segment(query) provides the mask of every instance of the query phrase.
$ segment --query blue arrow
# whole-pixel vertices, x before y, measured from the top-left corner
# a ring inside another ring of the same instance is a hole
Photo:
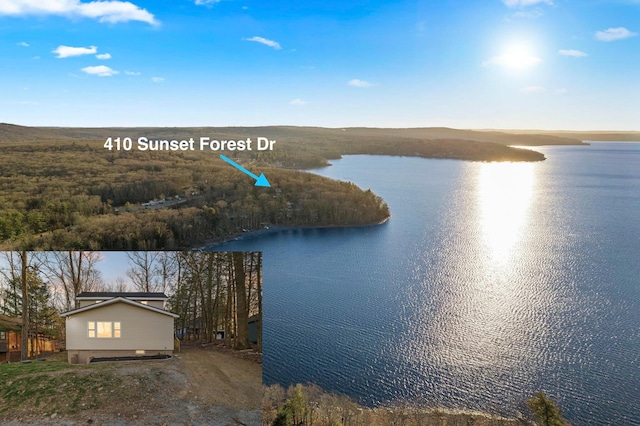
[[[267,179],[263,173],[259,176],[256,175],[237,163],[225,156],[221,154],[220,158],[251,177],[256,180],[255,186],[265,187],[269,187],[271,186]]]

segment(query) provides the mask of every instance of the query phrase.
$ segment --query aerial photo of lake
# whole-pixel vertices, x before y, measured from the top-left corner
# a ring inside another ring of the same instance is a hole
[[[214,249],[264,252],[264,350],[263,379],[266,384],[316,383],[328,391],[343,393],[368,406],[404,403],[475,410],[514,416],[517,411],[526,411],[525,400],[541,389],[557,402],[571,424],[640,425],[640,143],[593,143],[589,146],[536,147],[548,160],[531,163],[487,163],[401,157],[351,156],[332,162],[334,166],[312,171],[331,178],[350,181],[385,198],[393,216],[385,225],[359,228],[286,230],[222,244]]]

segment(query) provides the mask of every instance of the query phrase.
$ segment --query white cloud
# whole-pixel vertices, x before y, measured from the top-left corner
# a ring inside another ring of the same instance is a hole
[[[506,6],[511,7],[523,7],[530,6],[538,4],[543,4],[552,5],[554,4],[552,0],[503,0],[503,2]]]
[[[597,40],[609,42],[612,41],[624,39],[636,36],[638,35],[638,33],[634,33],[623,27],[619,27],[615,28],[610,28],[606,30],[602,31],[598,31],[595,33],[595,37]]]
[[[249,38],[245,38],[242,40],[249,41],[260,43],[273,48],[280,51],[281,47],[278,42],[261,37],[255,36],[253,37]]]
[[[82,71],[88,74],[95,75],[103,77],[107,77],[115,75],[120,72],[114,70],[107,66],[100,65],[98,66],[89,66],[81,69]]]
[[[96,19],[100,22],[106,22],[113,23],[131,21],[139,21],[148,23],[154,25],[158,24],[153,15],[145,9],[139,7],[128,1],[111,0],[83,2],[78,0],[0,0],[0,15],[20,16],[27,15],[56,15],[70,17],[84,17]]]
[[[139,72],[128,71],[124,71],[124,74],[132,76],[138,76],[142,74]]]
[[[348,85],[355,87],[364,88],[368,88],[372,86],[373,86],[373,84],[363,80],[357,79],[353,79],[348,82]]]
[[[97,54],[96,57],[97,59],[104,60],[111,59],[112,56],[108,53],[104,53],[106,54]]]
[[[298,98],[292,100],[288,103],[291,105],[299,106],[303,106],[307,104],[307,102]]]
[[[20,42],[16,44],[19,46],[26,47],[27,47],[31,46],[28,43],[24,42]]]
[[[151,80],[155,83],[159,83],[164,81],[165,79],[162,77],[152,77]]]
[[[561,55],[576,57],[584,57],[588,56],[587,53],[586,53],[582,51],[569,49],[569,50],[562,49],[557,52]]]
[[[195,4],[198,5],[209,5],[217,3],[218,3],[222,0],[195,0]]]
[[[533,85],[534,86],[529,86],[521,88],[521,92],[526,93],[537,93],[546,92],[546,90],[545,88],[541,86]]]
[[[97,52],[97,46],[83,47],[73,47],[61,45],[55,49],[51,52],[58,55],[57,58],[64,58],[83,55],[96,54]]]

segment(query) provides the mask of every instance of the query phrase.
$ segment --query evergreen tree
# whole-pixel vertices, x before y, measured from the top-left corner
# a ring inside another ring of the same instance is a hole
[[[550,398],[549,398],[542,392],[536,392],[535,396],[527,401],[529,407],[537,419],[537,424],[543,426],[564,426],[565,423],[562,417],[561,411]]]

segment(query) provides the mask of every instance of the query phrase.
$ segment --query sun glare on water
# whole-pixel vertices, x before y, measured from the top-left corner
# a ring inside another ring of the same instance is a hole
[[[489,163],[481,165],[478,180],[478,198],[480,210],[480,222],[486,248],[493,262],[497,263],[508,262],[515,249],[525,227],[532,198],[535,179],[534,168],[531,163]]]

